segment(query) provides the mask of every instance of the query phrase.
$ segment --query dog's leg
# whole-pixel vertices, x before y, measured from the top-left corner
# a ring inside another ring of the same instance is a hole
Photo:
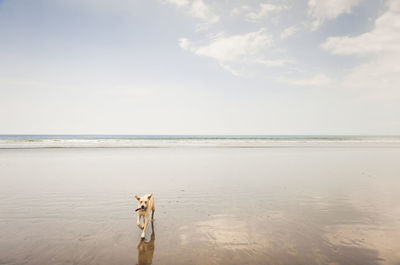
[[[151,239],[153,242],[155,239],[155,234],[154,227],[154,223],[155,222],[151,221],[151,226],[152,230]]]
[[[154,198],[152,197],[153,202],[152,200],[153,204],[152,202],[152,217],[151,219],[153,222],[154,218],[155,206],[154,202]]]
[[[145,215],[142,215],[142,221],[143,225],[141,227],[142,231],[144,229],[145,221]]]
[[[142,225],[141,227],[140,218],[141,217],[138,213],[137,218],[137,226],[141,229],[143,229]]]
[[[137,225],[140,229],[141,228],[140,221],[140,216],[138,213],[137,218]]]
[[[145,237],[146,230],[149,222],[149,216],[147,213],[144,217],[144,227],[143,231],[141,235],[141,238],[144,239]]]

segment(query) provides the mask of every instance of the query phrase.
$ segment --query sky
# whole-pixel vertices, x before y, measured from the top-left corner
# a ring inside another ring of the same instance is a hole
[[[269,0],[261,1],[223,0],[217,1],[199,0],[0,0],[0,134],[259,134],[376,134],[400,134],[400,0]]]

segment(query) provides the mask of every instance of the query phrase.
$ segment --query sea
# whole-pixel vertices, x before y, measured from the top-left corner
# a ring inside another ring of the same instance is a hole
[[[177,147],[270,147],[321,146],[336,146],[341,143],[345,145],[400,145],[400,136],[366,135],[38,135],[19,135],[17,134],[9,135],[4,134],[0,136],[0,148],[116,148]]]

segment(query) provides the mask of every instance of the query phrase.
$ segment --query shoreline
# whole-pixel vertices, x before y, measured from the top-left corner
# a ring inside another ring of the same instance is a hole
[[[44,138],[42,136],[27,138],[19,138],[19,136],[7,137],[0,137],[0,149],[19,149],[54,148],[210,148],[281,148],[288,148],[339,147],[377,147],[381,146],[388,147],[400,147],[400,137],[365,137],[367,136],[341,138],[321,137],[316,138],[306,137],[300,138],[296,137],[292,138],[199,138],[137,138],[133,139],[117,138],[90,138],[83,138],[79,136],[76,138]]]

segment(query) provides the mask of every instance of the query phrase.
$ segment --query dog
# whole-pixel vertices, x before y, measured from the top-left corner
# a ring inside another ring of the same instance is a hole
[[[137,215],[137,226],[144,231],[142,233],[140,238],[144,240],[147,227],[150,220],[150,211],[151,213],[151,219],[153,222],[154,218],[155,206],[154,202],[154,198],[153,194],[150,194],[140,197],[136,195],[135,196],[138,201],[138,207],[136,210],[138,214]],[[141,224],[141,218],[143,218],[143,227]]]

